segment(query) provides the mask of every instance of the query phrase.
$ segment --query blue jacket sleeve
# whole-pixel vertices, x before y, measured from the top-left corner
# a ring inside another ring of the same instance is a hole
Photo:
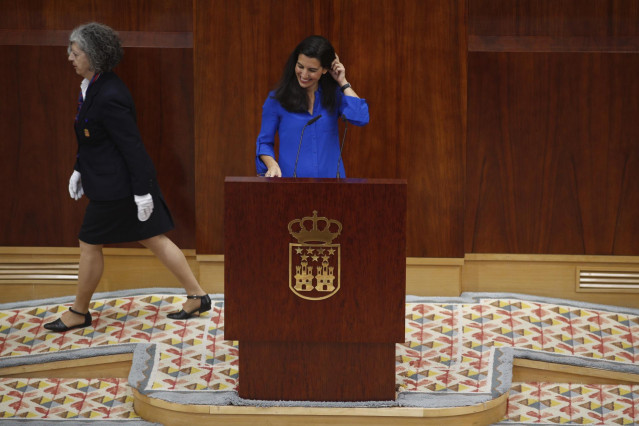
[[[339,108],[339,115],[344,117],[351,123],[358,126],[363,126],[369,123],[369,113],[367,101],[364,99],[350,96],[342,95]]]
[[[274,148],[275,135],[279,127],[280,118],[279,115],[279,103],[273,96],[273,92],[271,92],[263,105],[261,127],[260,132],[257,138],[256,147],[256,156],[255,158],[257,174],[264,174],[267,170],[267,166],[259,159],[260,155],[267,155],[276,158]]]

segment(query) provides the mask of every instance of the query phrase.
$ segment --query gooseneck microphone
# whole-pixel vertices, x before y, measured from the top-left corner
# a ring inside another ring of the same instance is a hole
[[[296,173],[299,157],[300,150],[302,145],[303,137],[304,132],[306,127],[314,123],[322,117],[321,113],[320,115],[317,116],[308,121],[303,127],[300,138],[295,164],[294,173],[293,177],[296,177]]]
[[[345,124],[343,136],[342,141],[340,148],[338,161],[337,165],[336,178],[340,179],[339,166],[340,168],[340,163],[342,159],[342,155],[344,144],[345,139],[347,131],[348,121],[344,115],[340,117],[344,120]]]

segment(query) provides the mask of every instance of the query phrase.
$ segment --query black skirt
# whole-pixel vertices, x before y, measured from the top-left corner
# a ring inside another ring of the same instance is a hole
[[[151,193],[154,205],[153,212],[147,221],[141,222],[137,216],[137,206],[132,196],[123,199],[104,201],[97,201],[91,200],[87,206],[82,226],[79,235],[79,240],[89,244],[109,244],[131,242],[147,239],[168,232],[174,228],[174,223],[172,217],[160,190],[157,185]]]

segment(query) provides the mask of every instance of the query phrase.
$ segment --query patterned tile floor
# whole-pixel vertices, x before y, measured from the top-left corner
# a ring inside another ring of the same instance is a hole
[[[2,378],[0,384],[0,418],[42,419],[55,420],[81,419],[92,420],[140,420],[133,408],[133,396],[131,390],[124,379],[19,379],[12,379]]]
[[[396,346],[397,387],[400,392],[438,392],[489,393],[493,347],[514,347],[591,359],[609,360],[616,363],[639,364],[639,316],[605,311],[515,299],[483,299],[475,303],[407,303],[406,342]],[[164,346],[146,389],[171,391],[180,390],[235,390],[238,380],[238,343],[224,340],[224,302],[216,301],[211,313],[185,321],[173,321],[166,318],[166,314],[179,308],[185,297],[170,295],[142,295],[93,301],[91,308],[94,320],[92,327],[59,334],[48,333],[42,326],[65,310],[66,306],[54,305],[0,311],[0,358],[125,343],[152,342]],[[521,390],[512,389],[509,408],[509,422],[544,423],[566,423],[578,418],[593,419],[591,424],[631,424],[639,421],[637,388],[613,388],[587,392],[588,387],[581,386],[579,395],[568,385],[549,384],[543,388],[521,383]],[[42,416],[86,416],[84,409],[100,399],[88,391],[84,397],[77,388],[68,399],[61,396],[51,402],[41,398],[54,394],[51,390],[79,386],[80,380],[50,384],[51,380],[1,379],[0,417],[31,415]],[[105,404],[89,411],[96,415],[125,416],[127,396],[111,390]],[[127,387],[122,382],[107,381],[95,386],[119,390]],[[579,403],[568,402],[568,408],[557,403],[562,398],[579,398]],[[614,395],[615,391],[620,395],[611,404],[600,395]],[[541,397],[565,388],[561,397]],[[19,397],[20,389],[27,390],[33,397]],[[604,416],[606,423],[596,423],[597,416]],[[50,390],[43,396],[37,393],[42,388]],[[89,384],[82,389],[93,389],[95,385]],[[547,406],[543,405],[546,400],[553,401]],[[584,410],[590,414],[579,414]]]
[[[531,424],[629,425],[636,425],[639,421],[639,385],[630,386],[608,385],[583,385],[563,383],[513,383],[508,402],[507,420],[502,421],[502,425]]]

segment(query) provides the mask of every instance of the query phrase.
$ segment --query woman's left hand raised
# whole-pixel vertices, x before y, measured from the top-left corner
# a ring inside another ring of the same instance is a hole
[[[335,79],[340,87],[347,83],[345,73],[345,69],[344,65],[340,61],[337,53],[334,60],[331,65],[329,72],[333,79]]]

